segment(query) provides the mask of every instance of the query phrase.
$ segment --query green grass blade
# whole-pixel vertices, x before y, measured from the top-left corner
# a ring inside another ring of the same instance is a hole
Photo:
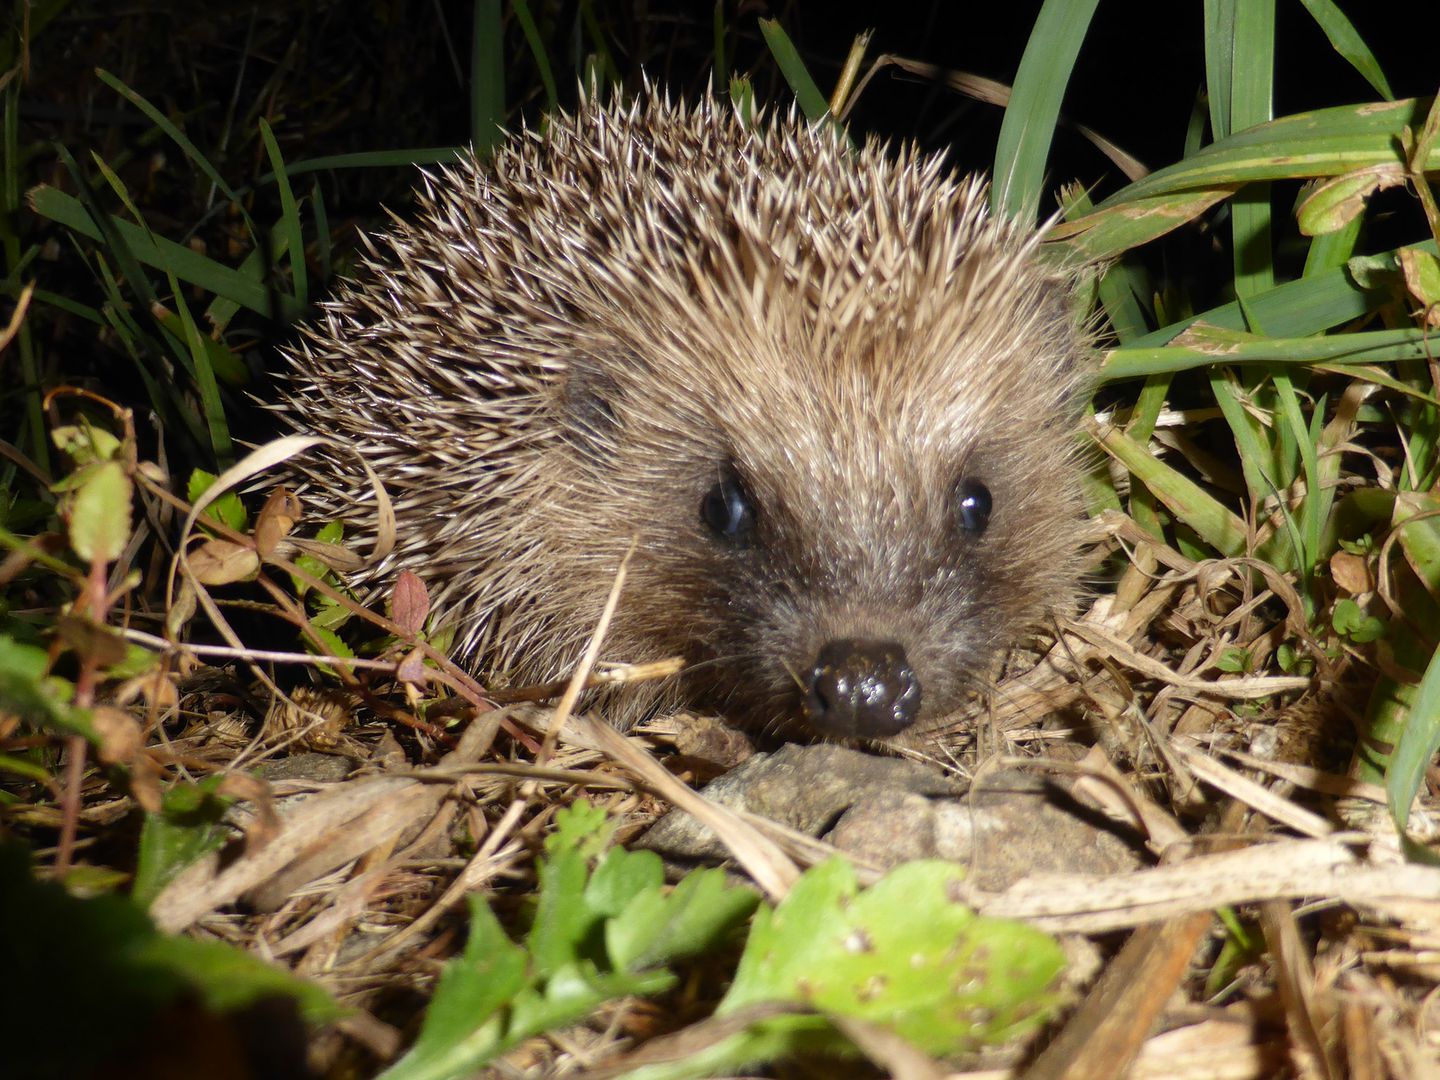
[[[209,437],[209,443],[216,462],[223,468],[233,460],[233,447],[219,388],[203,336],[197,327],[186,303],[178,280],[171,273],[168,277],[174,302],[182,322],[196,384]]]
[[[1237,0],[1235,13],[1230,115],[1231,130],[1243,130],[1273,120],[1273,86],[1275,30],[1275,0]],[[1241,190],[1232,201],[1232,231],[1235,292],[1244,298],[1274,287],[1273,234],[1269,184],[1262,184]]]
[[[802,112],[812,123],[829,116],[828,100],[821,92],[811,76],[793,43],[777,20],[759,19],[759,27],[770,51],[796,98]]]
[[[1177,520],[1187,525],[1219,552],[1230,557],[1245,554],[1247,543],[1247,530],[1244,522],[1190,479],[1151,454],[1148,448],[1117,429],[1112,428],[1101,432],[1098,438],[1099,445],[1113,456],[1167,507]]]
[[[527,0],[513,0],[512,9],[525,37],[540,74],[546,97],[547,111],[557,111],[559,104],[559,100],[556,82],[543,40],[529,7]]]
[[[729,77],[725,46],[728,26],[724,0],[716,0],[713,11],[713,26],[714,56],[711,79],[712,90],[718,92],[728,85]]]
[[[291,270],[295,302],[302,309],[308,306],[308,275],[306,266],[304,237],[297,204],[284,167],[284,162],[270,126],[262,117],[259,121],[260,134],[276,179],[281,208],[281,220],[276,227],[285,240],[285,251]],[[277,263],[280,256],[278,250],[276,254]]]
[[[1233,56],[1238,0],[1204,0],[1204,34],[1206,81],[1210,121],[1214,140],[1219,141],[1230,135],[1233,129],[1230,120],[1232,93],[1231,83],[1234,66]]]
[[[1045,0],[1028,40],[1015,79],[998,138],[990,202],[995,214],[1031,221],[1038,215],[1049,152],[1064,93],[1099,0]]]
[[[594,74],[603,76],[604,82],[596,80],[592,89],[598,92],[606,85],[618,86],[624,81],[613,55],[604,27],[596,16],[593,0],[581,0],[580,12],[595,53],[598,58],[598,70]],[[587,78],[584,84],[589,91],[592,87],[589,71],[595,70],[596,65],[587,65]],[[725,84],[716,79],[715,86],[721,87]]]
[[[473,11],[473,25],[471,47],[471,136],[475,154],[486,158],[504,137],[505,98],[502,11],[502,0],[475,0]]]
[[[332,275],[332,244],[322,186],[317,179],[312,185],[310,203],[315,221],[317,262],[322,282],[328,282]]]
[[[1249,364],[1260,363],[1305,364],[1325,363],[1339,365],[1372,364],[1424,358],[1427,343],[1424,331],[1407,329],[1359,332],[1331,337],[1266,338],[1199,324],[1192,326],[1181,343],[1162,347],[1126,346],[1111,351],[1102,365],[1101,376],[1103,382],[1190,370],[1214,364]]]
[[[1303,4],[1325,33],[1331,44],[1371,85],[1385,100],[1393,100],[1394,95],[1375,57],[1351,22],[1332,0],[1302,0]]]
[[[1302,276],[1312,278],[1324,272],[1342,268],[1354,254],[1361,233],[1365,218],[1364,214],[1357,214],[1337,230],[1312,238],[1307,254]]]
[[[81,235],[97,241],[106,240],[111,233],[120,240],[112,247],[118,252],[123,251],[137,262],[164,272],[173,272],[178,279],[228,299],[265,317],[291,323],[304,313],[291,297],[277,292],[234,269],[199,254],[188,247],[162,237],[149,235],[144,229],[101,212],[97,216],[104,226],[97,224],[97,217],[80,200],[51,187],[43,186],[29,192],[30,205],[35,212]]]
[[[1390,298],[1387,290],[1364,288],[1356,284],[1351,275],[1342,267],[1280,285],[1247,301],[1245,308],[1272,335],[1278,337],[1306,336],[1348,323],[1374,310]],[[1250,324],[1238,303],[1232,302],[1168,325],[1126,345],[1138,348],[1148,348],[1167,344],[1190,326],[1199,323],[1242,331]],[[1416,247],[1434,254],[1437,245],[1431,241]],[[1383,256],[1392,266],[1398,264],[1396,252],[1388,252]]]
[[[1081,262],[1096,261],[1112,257],[1154,240],[1185,224],[1232,195],[1239,187],[1239,183],[1215,185],[1197,190],[1161,193],[1095,209],[1081,217],[1053,227],[1047,235],[1047,243],[1062,246],[1067,252],[1067,258]]]
[[[1400,133],[1407,126],[1416,131],[1424,123],[1433,99],[1426,97],[1387,102],[1340,106],[1287,116],[1241,131],[1202,149],[1193,156],[1149,174],[1099,203],[1095,211],[1156,195],[1259,180],[1298,179],[1338,175],[1373,165],[1395,165],[1403,161],[1399,145]],[[1440,171],[1440,148],[1432,148],[1424,166],[1428,172]]]
[[[1251,505],[1259,505],[1277,486],[1274,479],[1266,472],[1265,465],[1272,456],[1265,426],[1244,407],[1243,400],[1246,391],[1236,383],[1233,371],[1227,366],[1214,367],[1210,373],[1210,383],[1213,395],[1230,430],[1236,445]]]
[[[253,242],[258,242],[258,234],[243,201],[208,159],[178,127],[165,114],[111,73],[98,67],[95,72],[99,79],[126,99],[179,147],[186,158],[202,171],[207,178],[221,191],[240,214],[245,222]]]
[[[285,168],[286,175],[293,180],[297,177],[309,173],[338,169],[361,168],[390,168],[409,165],[451,164],[467,153],[467,148],[451,146],[383,151],[370,151],[327,155],[290,163]],[[256,187],[275,181],[274,173],[266,173],[257,178]],[[242,187],[238,191],[243,195],[253,189]]]

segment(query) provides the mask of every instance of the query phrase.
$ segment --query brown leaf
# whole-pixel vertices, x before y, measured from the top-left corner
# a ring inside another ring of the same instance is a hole
[[[405,570],[399,574],[395,585],[392,602],[393,618],[405,633],[413,635],[421,630],[429,610],[430,602],[426,588],[421,579],[411,571]]]
[[[70,614],[60,615],[57,621],[57,629],[63,641],[77,652],[103,667],[119,663],[126,658],[127,652],[124,640],[110,628],[93,622],[86,618]]]
[[[1368,560],[1362,556],[1341,550],[1336,552],[1331,558],[1329,564],[1332,577],[1338,587],[1351,596],[1356,596],[1372,591],[1375,587]]]
[[[221,585],[252,579],[258,574],[260,566],[259,556],[254,548],[222,539],[209,539],[190,553],[188,562],[196,580],[205,585]]]
[[[123,681],[114,692],[114,698],[118,705],[129,705],[143,695],[147,704],[153,708],[162,710],[177,706],[179,699],[178,690],[171,672],[158,668]]]
[[[402,682],[418,685],[422,685],[428,680],[424,664],[424,655],[418,648],[409,652],[397,667],[396,678]]]
[[[160,784],[160,769],[147,753],[140,752],[131,763],[129,781],[130,793],[138,805],[148,813],[158,813],[162,808],[162,790]]]
[[[108,764],[126,764],[131,762],[140,754],[144,744],[143,732],[140,723],[127,712],[111,706],[97,706],[92,713],[92,725],[99,739],[98,754],[100,760]]]
[[[273,553],[280,540],[290,533],[301,516],[302,510],[299,498],[286,488],[280,487],[272,493],[260,511],[254,531],[256,548],[261,556],[267,557]]]

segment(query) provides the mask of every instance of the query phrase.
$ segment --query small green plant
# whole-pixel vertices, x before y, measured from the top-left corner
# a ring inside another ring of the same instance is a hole
[[[418,1039],[408,1054],[382,1075],[389,1080],[441,1080],[466,1076],[527,1038],[581,1020],[610,998],[661,993],[675,985],[677,978],[667,965],[721,944],[758,902],[753,891],[725,886],[722,870],[694,871],[672,890],[665,887],[662,860],[652,852],[607,848],[615,825],[603,812],[582,801],[557,813],[555,831],[547,837],[539,869],[539,890],[531,928],[522,946],[509,939],[484,899],[471,895],[469,937],[464,954],[448,964],[437,986]]]
[[[1054,939],[1017,922],[979,917],[954,899],[950,889],[964,872],[950,863],[910,863],[863,892],[850,865],[838,858],[806,872],[779,906],[756,914],[730,990],[717,1008],[716,1017],[740,1017],[768,1005],[800,1006],[769,1015],[678,1063],[643,1067],[633,1075],[655,1078],[700,1077],[806,1053],[854,1054],[830,1019],[851,1017],[885,1026],[931,1054],[957,1053],[1010,1038],[1043,1022],[1061,1000],[1055,984],[1065,961]],[[531,1036],[580,1020],[613,996],[660,993],[676,985],[673,962],[722,945],[758,901],[751,891],[725,887],[721,870],[695,870],[670,890],[656,855],[606,847],[615,824],[583,802],[559,812],[539,867],[539,895],[524,945],[510,941],[486,903],[472,896],[470,935],[464,954],[445,967],[415,1047],[383,1076],[388,1080],[457,1080]]]

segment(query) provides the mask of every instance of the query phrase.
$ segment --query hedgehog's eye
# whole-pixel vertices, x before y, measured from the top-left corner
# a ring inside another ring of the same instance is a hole
[[[750,496],[737,476],[727,470],[720,479],[703,497],[700,507],[700,519],[717,537],[737,547],[749,546],[755,523],[755,512]]]
[[[992,508],[992,497],[987,487],[980,481],[968,478],[961,481],[956,490],[956,505],[961,527],[967,532],[977,536],[983,533],[988,525]]]

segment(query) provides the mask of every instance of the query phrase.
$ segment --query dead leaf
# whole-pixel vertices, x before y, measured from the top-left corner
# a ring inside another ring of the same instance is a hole
[[[281,539],[288,535],[300,519],[302,510],[299,498],[283,486],[272,493],[260,511],[254,531],[256,549],[260,556],[267,557],[273,554]]]
[[[216,586],[252,579],[258,574],[260,567],[259,555],[253,547],[221,539],[209,539],[189,554],[189,565],[197,581],[205,585]]]
[[[413,635],[421,630],[429,610],[430,602],[426,588],[422,580],[410,570],[404,570],[399,575],[395,584],[392,602],[392,617],[405,633]]]

